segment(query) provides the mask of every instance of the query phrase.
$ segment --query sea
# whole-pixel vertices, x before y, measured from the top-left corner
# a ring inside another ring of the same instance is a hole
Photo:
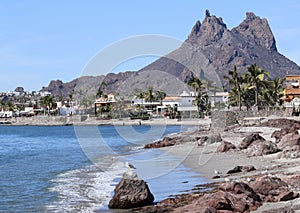
[[[204,183],[200,175],[185,167],[182,163],[183,159],[173,155],[166,151],[159,149],[143,149],[143,145],[160,139],[166,135],[178,133],[196,127],[172,125],[168,126],[149,126],[145,125],[127,126],[116,126],[110,125],[102,126],[10,126],[0,125],[0,212],[114,212],[106,207],[113,195],[114,188],[118,182],[122,178],[122,174],[128,170],[128,163],[134,166],[137,174],[147,182],[156,202],[191,189],[194,185]]]

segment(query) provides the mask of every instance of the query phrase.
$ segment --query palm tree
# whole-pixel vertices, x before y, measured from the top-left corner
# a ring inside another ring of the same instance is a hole
[[[265,106],[266,106],[269,110],[270,106],[275,107],[281,106],[283,102],[282,97],[284,96],[283,91],[283,84],[285,80],[286,79],[276,78],[275,79],[267,82],[267,86],[262,92],[262,100]]]
[[[156,90],[155,96],[156,94],[156,99],[160,101],[160,106],[164,105],[162,103],[162,102],[165,97],[166,97],[166,93],[164,91],[158,90],[157,92]]]
[[[259,91],[267,87],[266,86],[265,76],[269,77],[270,75],[270,73],[264,70],[255,64],[253,64],[247,68],[248,72],[249,73],[244,73],[243,78],[244,76],[245,81],[248,85],[249,90],[250,89],[254,89],[255,97],[255,105],[257,108],[258,104],[258,96]]]
[[[204,86],[203,85],[203,84],[199,78],[195,77],[194,77],[190,79],[187,84],[193,88],[195,93],[195,97],[198,93],[198,96],[200,93],[200,97]]]
[[[237,103],[237,104],[239,111],[241,111],[242,101],[242,89],[243,79],[239,74],[236,66],[235,65],[233,71],[229,71],[230,78],[229,76],[224,76],[224,79],[227,80],[231,90],[229,99],[231,103]]]
[[[155,99],[153,88],[154,87],[149,87],[148,89],[144,94],[145,101],[149,102],[149,103],[152,103]],[[153,105],[151,104],[151,110],[153,107]]]
[[[50,111],[53,107],[55,103],[55,98],[54,100],[53,96],[48,95],[43,97],[40,100],[40,105],[46,108],[47,108],[48,112],[48,115],[50,115]]]
[[[145,92],[139,89],[136,89],[135,92],[135,97],[141,100],[141,104],[137,104],[141,106],[137,107],[140,109],[138,110],[141,114],[141,112],[144,107],[143,101],[144,101],[145,96]]]

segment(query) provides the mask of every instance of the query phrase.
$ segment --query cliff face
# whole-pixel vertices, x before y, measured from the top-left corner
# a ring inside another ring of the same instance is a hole
[[[245,71],[248,66],[255,63],[264,69],[270,72],[271,77],[283,77],[287,74],[300,74],[300,70],[299,66],[279,53],[277,50],[275,38],[270,28],[267,20],[261,18],[250,12],[246,14],[246,17],[239,26],[229,30],[223,20],[213,15],[207,10],[203,22],[197,21],[187,39],[183,42],[182,46],[165,56],[160,58],[137,72],[130,72],[115,74],[109,74],[105,77],[105,81],[108,85],[107,90],[110,92],[118,92],[122,94],[127,94],[132,93],[133,88],[153,86],[157,88],[162,89],[169,94],[179,94],[184,88],[184,82],[186,82],[193,76],[214,80],[221,86],[223,76],[228,74],[228,70],[232,70],[235,64],[240,71]],[[100,77],[94,77],[98,80],[92,80],[93,77],[88,77],[84,80],[80,80],[82,77],[71,82],[64,84],[60,82],[50,83],[49,87],[43,89],[51,92],[64,94],[72,88],[76,90],[81,87],[85,88],[85,91],[95,93],[95,88],[99,87],[100,83],[104,76]],[[89,85],[84,86],[80,84]]]

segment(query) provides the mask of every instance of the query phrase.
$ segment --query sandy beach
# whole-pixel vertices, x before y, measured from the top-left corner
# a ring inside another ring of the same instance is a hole
[[[216,190],[221,184],[240,183],[250,184],[249,179],[257,180],[264,177],[277,178],[289,183],[292,179],[295,183],[287,187],[293,191],[295,195],[300,192],[300,158],[286,158],[281,156],[282,152],[278,152],[261,156],[247,156],[247,150],[231,150],[227,152],[217,152],[217,148],[221,145],[221,142],[209,144],[199,144],[199,141],[180,143],[174,146],[160,148],[163,150],[184,159],[183,164],[201,175],[210,184],[216,183]],[[260,124],[248,126],[236,125],[235,127],[221,133],[222,141],[229,142],[237,146],[242,142],[245,137],[253,133],[257,133],[265,139],[274,143],[278,143],[272,135],[273,132],[282,129],[277,127],[264,126]],[[159,212],[163,209],[169,212],[205,212],[199,205],[201,196],[195,187],[188,195],[178,195],[178,199],[172,200],[168,199],[157,204],[154,212]],[[283,201],[269,202],[265,201],[253,212],[300,212],[300,199],[298,194],[295,198]],[[246,171],[231,174],[227,174],[227,172],[237,166],[253,166],[256,170],[244,172]],[[192,133],[182,133],[180,137],[192,137],[200,138],[210,132],[196,131]],[[263,121],[273,120],[270,118]],[[295,120],[299,120],[297,117]]]

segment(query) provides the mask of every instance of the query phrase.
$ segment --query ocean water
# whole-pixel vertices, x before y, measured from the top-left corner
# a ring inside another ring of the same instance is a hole
[[[106,206],[112,196],[114,187],[127,169],[124,163],[127,161],[134,165],[139,176],[146,180],[157,202],[169,196],[189,189],[203,181],[200,177],[181,164],[183,160],[157,149],[142,150],[143,144],[157,140],[165,135],[184,131],[189,127],[173,126],[99,126],[83,127],[61,126],[52,127],[42,126],[0,126],[0,212],[111,212]]]

